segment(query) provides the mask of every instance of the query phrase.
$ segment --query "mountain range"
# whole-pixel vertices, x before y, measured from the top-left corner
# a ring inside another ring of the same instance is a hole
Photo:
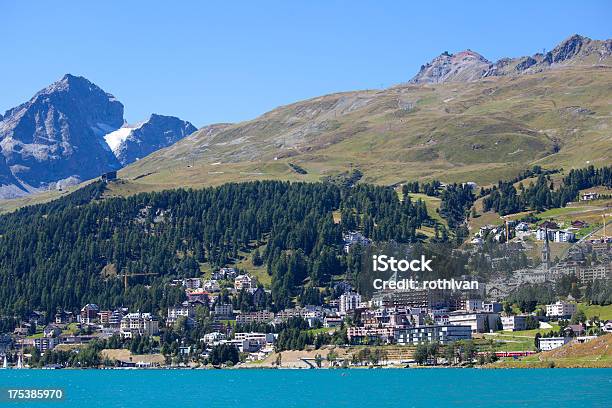
[[[207,126],[182,140],[125,168],[120,174],[135,184],[130,191],[156,190],[180,185],[201,186],[256,179],[278,179],[316,181],[323,177],[358,169],[364,174],[364,181],[382,184],[395,184],[410,180],[436,178],[446,182],[469,180],[484,184],[515,177],[519,172],[534,165],[563,168],[610,164],[612,151],[610,131],[612,127],[612,40],[599,41],[573,35],[549,52],[528,57],[508,58],[492,63],[473,51],[467,50],[454,54],[444,53],[426,65],[408,82],[385,89],[345,92],[322,96],[279,107],[255,119],[239,123]]]
[[[106,92],[85,78],[69,74],[35,94],[29,101],[7,111],[0,119],[0,198],[15,197],[51,188],[74,184],[120,168],[158,149],[169,145],[197,129],[191,124],[174,117],[154,115],[147,121],[132,128],[126,125],[123,117],[124,107],[114,96]],[[125,138],[108,137],[118,132],[125,130]],[[113,141],[113,150],[107,140]]]
[[[94,177],[106,171],[122,168],[120,175],[130,186],[127,193],[185,186],[201,186],[256,179],[280,179],[313,181],[357,168],[363,172],[365,181],[384,184],[400,183],[407,180],[436,178],[448,182],[470,180],[485,184],[513,176],[535,164],[558,168],[583,167],[588,164],[609,164],[612,147],[610,134],[612,111],[612,40],[594,40],[574,34],[548,52],[492,62],[474,51],[445,52],[423,66],[416,75],[405,83],[385,89],[346,92],[322,96],[279,107],[252,120],[233,124],[223,123],[210,125],[197,130],[189,123],[176,118],[154,115],[146,122],[135,125],[124,124],[122,103],[84,78],[68,75],[38,93],[28,102],[8,111],[0,121],[0,197],[17,196],[65,182],[74,182]]]
[[[491,62],[481,55],[469,49],[455,54],[445,52],[428,63],[422,66],[419,72],[409,82],[415,84],[426,84],[450,82],[461,82],[478,80],[487,77],[509,76],[540,72],[570,65],[595,66],[599,64],[608,65],[612,54],[612,40],[595,40],[579,35],[573,35],[558,45],[552,50],[546,53],[538,53],[534,55],[515,58],[503,58],[495,63]]]

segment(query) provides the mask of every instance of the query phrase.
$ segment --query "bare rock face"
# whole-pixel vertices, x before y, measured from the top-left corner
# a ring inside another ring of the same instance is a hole
[[[546,54],[542,62],[549,65],[562,63],[574,60],[583,60],[593,56],[597,62],[602,61],[608,58],[612,55],[612,40],[598,41],[582,36],[576,34],[565,40],[552,50]]]
[[[0,124],[0,144],[2,156],[0,163],[1,184],[11,181],[17,188],[12,195],[19,195],[19,189],[25,193],[46,188],[59,181],[66,180],[76,181],[94,177],[106,171],[117,169],[121,166],[104,141],[103,135],[123,125],[123,105],[112,96],[84,78],[66,74],[62,79],[40,91],[29,101],[6,112]],[[7,164],[3,169],[2,161]]]
[[[160,149],[171,145],[189,135],[197,130],[190,122],[184,121],[176,117],[153,114],[147,121],[132,128],[125,127],[105,136],[106,140],[116,156],[120,163],[124,166],[148,155]]]
[[[149,120],[135,127],[126,127],[123,115],[124,107],[114,96],[106,92],[85,78],[67,74],[63,78],[40,91],[27,102],[7,111],[4,116],[0,116],[0,198],[12,198],[51,188],[73,184],[96,177],[103,173],[119,169],[123,166],[171,144],[197,130],[192,124],[171,116],[152,115]]]
[[[460,82],[467,82],[477,80],[483,77],[492,64],[479,54],[470,50],[466,50],[455,54],[450,54],[446,52],[435,58],[429,63],[422,66],[418,74],[410,80],[410,83],[420,84],[427,83]]]
[[[435,58],[429,63],[422,66],[420,70],[409,82],[416,84],[430,84],[450,82],[468,82],[478,80],[485,77],[521,75],[569,65],[612,65],[612,40],[595,40],[579,35],[572,35],[545,54],[540,53],[529,56],[514,58],[502,58],[493,64],[480,55],[469,50],[454,54],[446,52]]]

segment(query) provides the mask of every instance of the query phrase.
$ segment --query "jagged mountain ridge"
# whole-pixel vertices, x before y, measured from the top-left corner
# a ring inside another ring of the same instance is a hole
[[[539,53],[534,55],[515,58],[503,58],[494,63],[477,53],[469,49],[455,54],[445,52],[428,63],[422,66],[420,71],[408,82],[414,84],[426,84],[450,82],[462,82],[478,80],[487,77],[516,75],[539,72],[560,67],[566,65],[594,65],[601,64],[610,65],[610,59],[612,55],[612,40],[593,40],[587,37],[575,34],[560,43],[552,50],[545,54]]]
[[[154,115],[120,143],[115,154],[104,137],[125,125],[123,105],[112,95],[83,77],[68,74],[37,93],[29,101],[7,111],[0,119],[0,198],[9,198],[21,196],[59,186],[71,185],[96,177],[105,172],[119,169],[124,165],[179,140],[196,129],[188,122],[170,116]]]
[[[58,81],[40,91],[29,101],[7,111],[0,123],[0,144],[4,158],[12,176],[19,181],[18,187],[25,193],[38,190],[56,182],[69,182],[74,179],[85,179],[94,177],[106,171],[119,169],[120,165],[108,147],[102,141],[102,135],[121,126],[123,122],[123,105],[111,95],[84,78],[67,74]]]
[[[145,122],[133,127],[124,127],[114,132],[105,135],[105,139],[122,166],[126,165],[146,156],[155,151],[170,145],[178,141],[198,130],[190,122],[182,120],[176,117],[152,114],[150,118]]]
[[[327,175],[359,168],[368,182],[393,184],[407,180],[437,178],[447,182],[470,180],[485,183],[513,177],[522,170],[535,164],[566,168],[610,164],[612,145],[608,130],[611,126],[612,66],[607,50],[611,41],[575,40],[571,37],[541,58],[553,61],[545,70],[532,64],[517,75],[491,74],[487,60],[472,51],[460,54],[454,61],[450,54],[443,57],[451,63],[464,60],[479,68],[471,72],[463,71],[461,83],[451,76],[439,84],[406,83],[386,89],[346,92],[322,96],[279,107],[252,120],[235,124],[203,129],[179,142],[129,166],[121,173],[125,178],[133,177],[141,189],[158,189],[182,186],[201,186],[236,181],[273,178],[316,181]],[[502,69],[514,72],[516,65],[527,66],[521,58],[506,63]],[[290,164],[298,164],[308,174],[297,174]]]

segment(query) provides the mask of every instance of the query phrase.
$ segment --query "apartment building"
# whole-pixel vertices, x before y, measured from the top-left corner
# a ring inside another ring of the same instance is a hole
[[[358,308],[361,302],[361,295],[355,292],[348,292],[340,295],[340,303],[339,305],[341,313],[345,313],[349,312]]]
[[[522,315],[515,316],[505,316],[501,317],[502,327],[504,331],[519,331],[526,330],[527,326],[527,320],[526,320],[528,316]]]
[[[149,313],[143,313],[137,312],[135,313],[129,313],[122,318],[120,326],[120,333],[123,338],[132,338],[137,335],[144,336],[152,336],[159,333],[159,320]]]
[[[574,303],[564,302],[560,300],[553,304],[546,305],[546,314],[548,317],[567,318],[571,316],[576,313],[577,309],[577,305]]]
[[[472,338],[472,327],[465,325],[430,325],[418,327],[395,329],[395,338],[398,344],[413,345],[424,343],[431,343],[448,344],[460,340],[467,340]]]
[[[469,326],[473,333],[485,333],[497,329],[497,325],[499,317],[499,313],[472,312],[474,313],[458,312],[453,312],[448,315],[448,323],[451,325],[462,325]]]

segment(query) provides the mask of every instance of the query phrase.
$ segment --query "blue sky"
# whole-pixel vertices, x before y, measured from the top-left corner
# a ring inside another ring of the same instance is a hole
[[[599,39],[612,38],[612,1],[575,2],[549,1],[476,2],[332,1],[159,2],[151,1],[0,1],[0,108],[1,112],[27,100],[37,91],[68,72],[85,76],[124,102],[126,120],[133,122],[144,119],[152,112],[179,116],[199,126],[217,122],[233,122],[253,118],[277,106],[332,92],[390,86],[410,79],[421,65],[446,50],[452,52],[470,48],[493,60],[506,56],[521,56],[551,48],[571,34],[578,33]]]

